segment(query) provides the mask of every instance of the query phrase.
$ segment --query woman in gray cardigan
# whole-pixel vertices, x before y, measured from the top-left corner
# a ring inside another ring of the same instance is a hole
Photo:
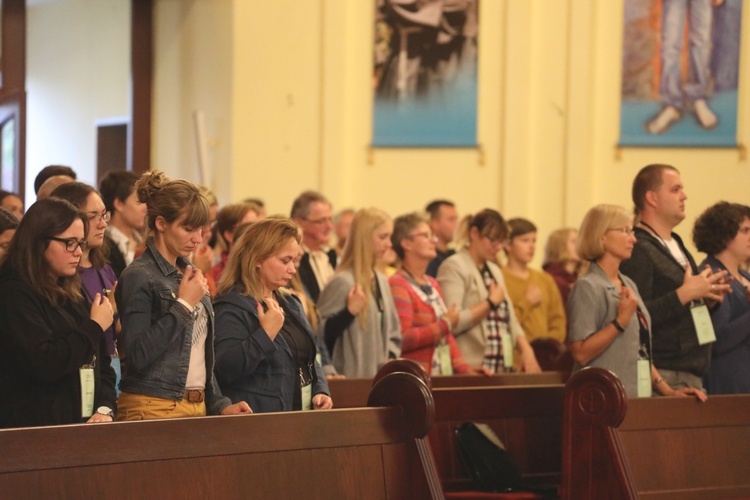
[[[398,317],[386,277],[374,269],[374,264],[391,246],[392,221],[387,214],[376,208],[360,209],[355,215],[341,261],[332,280],[321,292],[317,305],[321,320],[319,335],[323,335],[337,373],[352,377],[372,377],[388,360],[398,358],[401,350],[401,335]]]

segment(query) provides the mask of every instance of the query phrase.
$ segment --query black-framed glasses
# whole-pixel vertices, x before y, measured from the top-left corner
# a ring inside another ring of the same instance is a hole
[[[112,215],[109,211],[105,210],[101,213],[93,212],[87,212],[87,216],[89,221],[95,222],[99,220],[103,220],[108,223]]]
[[[57,241],[65,244],[65,248],[68,252],[72,253],[76,251],[80,247],[83,252],[88,248],[88,243],[86,239],[78,240],[74,238],[47,237],[47,240]]]

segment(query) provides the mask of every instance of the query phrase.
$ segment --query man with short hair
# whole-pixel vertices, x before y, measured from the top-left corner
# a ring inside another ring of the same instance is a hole
[[[136,248],[143,242],[141,231],[145,229],[147,206],[138,202],[135,186],[139,176],[129,171],[114,171],[109,173],[101,180],[99,188],[106,210],[111,213],[111,219],[105,231],[105,237],[110,249],[110,264],[118,278],[127,265],[134,260]]]
[[[333,275],[337,260],[336,252],[328,246],[331,232],[333,227],[332,218],[332,208],[330,203],[321,193],[314,191],[305,191],[296,198],[293,203],[290,217],[302,228],[302,242],[301,246],[305,253],[302,258],[298,272],[301,281],[308,296],[316,304],[321,291],[327,284]]]
[[[34,182],[34,186],[35,194],[38,194],[42,185],[50,178],[56,176],[69,176],[73,181],[77,180],[77,174],[71,167],[60,165],[50,165],[43,168],[37,175]]]
[[[652,319],[652,361],[665,381],[675,389],[687,387],[702,389],[702,379],[710,365],[711,343],[705,343],[701,319],[709,315],[705,306],[722,300],[729,287],[724,281],[726,273],[712,273],[710,267],[700,272],[680,237],[672,231],[685,217],[685,202],[687,198],[678,170],[670,165],[654,164],[643,167],[633,182],[632,195],[638,222],[635,232],[637,240],[630,259],[623,261],[619,270],[634,281]]]
[[[425,273],[436,278],[439,266],[444,260],[454,254],[455,250],[448,247],[454,236],[458,222],[458,215],[454,203],[447,200],[436,200],[429,203],[425,209],[429,217],[429,225],[433,234],[437,239],[436,245],[437,255],[429,264]]]

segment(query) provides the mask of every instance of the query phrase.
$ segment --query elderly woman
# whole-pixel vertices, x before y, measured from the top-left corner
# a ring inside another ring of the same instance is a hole
[[[216,340],[216,373],[222,391],[234,401],[245,401],[257,412],[268,412],[332,408],[332,402],[323,370],[316,360],[316,346],[313,332],[305,316],[299,299],[285,288],[296,272],[294,260],[300,253],[300,235],[298,226],[289,219],[270,218],[255,223],[235,242],[219,288],[219,294],[215,299],[217,335]]]
[[[502,272],[493,262],[507,237],[508,229],[505,221],[498,211],[485,209],[470,217],[465,227],[468,234],[460,238],[468,243],[454,255],[446,259],[439,268],[437,279],[443,291],[446,304],[450,306],[456,305],[460,310],[457,322],[453,331],[462,354],[469,364],[475,366],[481,365],[492,373],[513,370],[513,346],[517,347],[521,353],[520,370],[537,373],[541,371],[533,351],[515,315],[512,302],[505,289]]]
[[[581,267],[581,261],[577,254],[576,243],[578,232],[576,228],[563,228],[553,231],[549,236],[545,248],[543,270],[552,276],[560,292],[564,307],[565,306],[571,289],[578,278]]]
[[[730,282],[731,291],[720,304],[712,309],[711,316],[717,340],[712,349],[712,360],[704,382],[709,394],[721,394],[750,393],[750,275],[739,266],[750,258],[750,207],[734,203],[720,202],[709,208],[697,219],[693,231],[693,240],[698,250],[709,255],[699,267],[711,266],[713,272],[728,271],[732,278]]]
[[[147,222],[150,233],[144,253],[123,271],[116,294],[122,323],[122,334],[127,354],[127,362],[120,386],[122,392],[118,400],[118,420],[135,420],[200,416],[211,414],[252,413],[246,402],[234,404],[221,394],[214,376],[214,313],[209,296],[207,283],[201,271],[186,260],[202,241],[202,233],[209,220],[209,204],[197,186],[185,180],[168,180],[160,170],[144,173],[136,185],[138,201],[147,205]]]
[[[341,261],[333,278],[320,294],[317,305],[321,319],[320,330],[331,355],[333,365],[338,373],[350,377],[373,377],[387,361],[399,357],[401,350],[401,336],[398,317],[386,276],[375,269],[375,264],[391,247],[392,221],[386,213],[376,208],[360,209],[355,215]]]
[[[454,373],[465,373],[482,370],[479,366],[474,370],[462,357],[452,332],[458,322],[459,311],[456,305],[448,309],[443,300],[442,292],[437,281],[426,273],[427,267],[436,254],[436,240],[425,218],[416,213],[399,216],[394,222],[394,231],[391,238],[394,250],[401,261],[401,268],[388,279],[400,321],[402,336],[402,357],[416,361],[429,373],[435,375],[450,375]]]
[[[578,255],[591,262],[589,269],[575,284],[568,300],[568,328],[569,348],[575,362],[574,373],[587,365],[608,369],[618,376],[629,398],[652,396],[652,388],[662,395],[681,396],[692,394],[702,401],[706,399],[705,393],[693,388],[674,390],[661,377],[651,362],[651,348],[650,317],[633,281],[619,272],[621,262],[631,256],[636,239],[633,232],[632,217],[624,208],[613,205],[597,205],[588,211],[581,225],[577,247]]]
[[[0,270],[0,357],[0,427],[17,427],[112,421],[116,398],[114,385],[115,377],[104,340],[104,332],[113,324],[113,310],[110,302],[97,292],[88,307],[82,295],[78,268],[81,257],[87,246],[86,236],[88,225],[87,217],[68,201],[52,198],[34,203],[20,223]]]

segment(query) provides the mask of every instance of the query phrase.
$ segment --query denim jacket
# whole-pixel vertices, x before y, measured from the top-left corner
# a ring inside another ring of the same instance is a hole
[[[177,301],[179,285],[184,273],[180,271],[190,262],[178,257],[177,268],[169,263],[154,246],[153,239],[149,238],[145,252],[122,272],[116,292],[116,298],[122,322],[122,335],[127,356],[125,370],[120,385],[121,391],[180,401],[184,397],[190,360],[192,331],[194,320],[193,314]],[[208,295],[200,299],[208,314],[208,333],[205,346],[206,360],[206,406],[208,414],[220,414],[222,410],[231,404],[229,398],[223,397],[213,376],[214,356],[213,346],[214,328],[214,314],[210,299]]]

